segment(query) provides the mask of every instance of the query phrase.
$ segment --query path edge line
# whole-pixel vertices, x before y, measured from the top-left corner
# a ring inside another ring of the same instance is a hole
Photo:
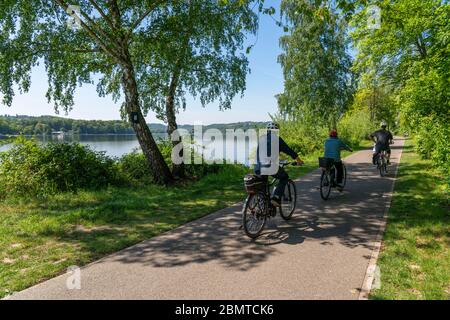
[[[368,266],[365,275],[358,298],[358,300],[368,300],[372,287],[375,276],[376,269],[377,265],[377,261],[381,250],[381,246],[383,239],[387,223],[388,215],[391,206],[398,174],[399,168],[401,164],[401,160],[406,139],[404,140],[395,171],[394,178],[391,189],[388,193],[384,194],[389,196],[389,200],[385,208],[382,219],[377,236],[373,243],[374,248],[372,251]]]

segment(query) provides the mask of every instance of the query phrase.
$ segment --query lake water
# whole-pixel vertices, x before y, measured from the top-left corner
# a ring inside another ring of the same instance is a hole
[[[32,137],[43,143],[54,142],[77,142],[83,145],[86,145],[96,151],[104,151],[108,156],[115,157],[120,157],[137,149],[141,151],[139,143],[135,135],[65,135],[64,137],[52,136],[41,137],[43,136]],[[249,164],[249,160],[256,151],[256,143],[247,141],[232,141],[230,140],[222,145],[213,143],[205,144],[204,153],[208,155],[204,158],[225,159],[229,162],[234,160],[239,163]],[[11,144],[0,146],[0,152],[8,150],[11,146]],[[164,135],[158,135],[154,135],[156,139],[163,139]],[[201,149],[198,147],[197,152]]]
[[[73,135],[75,136],[67,135],[62,138],[57,136],[42,136],[32,137],[43,143],[54,142],[78,142],[83,145],[86,145],[97,151],[104,151],[108,155],[114,157],[118,157],[131,152],[136,148],[140,148],[137,140],[134,135]],[[11,146],[11,144],[7,144],[0,147],[0,151],[7,151]]]

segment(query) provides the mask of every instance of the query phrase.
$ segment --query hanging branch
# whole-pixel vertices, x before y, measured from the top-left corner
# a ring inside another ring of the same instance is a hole
[[[109,54],[114,58],[119,61],[121,60],[120,55],[115,50],[115,48],[109,48],[106,43],[104,43],[97,33],[89,26],[83,21],[80,18],[80,23],[82,27],[91,37],[104,52]],[[54,0],[66,13],[68,8],[69,7],[67,4],[64,0]],[[94,21],[93,21],[89,18],[90,23],[99,30],[102,30],[95,23]],[[83,17],[87,16],[83,11],[79,12],[83,15]]]
[[[107,22],[113,32],[115,29],[115,28],[111,20],[94,0],[89,0],[89,1],[95,8],[105,20]]]

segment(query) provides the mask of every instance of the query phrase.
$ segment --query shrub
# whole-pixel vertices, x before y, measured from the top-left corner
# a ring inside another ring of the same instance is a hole
[[[134,184],[145,184],[152,183],[151,172],[145,157],[137,148],[136,150],[129,154],[122,156],[118,161],[118,166],[120,174],[126,180]],[[195,178],[200,178],[210,174],[220,172],[222,165],[216,164],[205,164],[207,163],[195,164],[185,164],[185,172],[188,177]],[[162,154],[164,159],[169,166],[172,166],[171,156],[172,150],[172,144],[168,141],[158,141],[158,146]]]
[[[448,138],[450,135],[450,130],[448,125],[441,120],[434,117],[424,117],[419,121],[416,129],[415,140],[416,151],[424,158],[432,160],[434,165],[435,165],[448,174],[450,173],[450,144]]]
[[[39,145],[35,140],[27,140],[22,137],[15,140],[13,147],[9,150],[0,154],[0,195],[11,195],[44,197],[51,194],[68,191],[75,191],[81,188],[89,189],[102,187],[112,184],[119,183],[118,172],[113,159],[100,152],[96,152],[85,146],[75,143],[50,143],[46,145]]]
[[[298,153],[303,155],[307,155],[323,148],[323,143],[327,136],[328,129],[314,123],[309,123],[302,121],[296,121],[275,119],[280,125],[280,135],[290,147]]]
[[[338,129],[340,137],[343,140],[354,146],[358,145],[362,140],[367,139],[372,132],[376,129],[376,125],[370,118],[370,112],[366,109],[361,109],[359,110],[354,110],[347,112],[343,118],[339,121],[338,125]]]
[[[147,184],[152,182],[152,177],[150,169],[148,162],[143,153],[136,150],[129,154],[124,155],[118,160],[117,164],[121,177],[123,177],[125,181],[127,181],[133,184]]]

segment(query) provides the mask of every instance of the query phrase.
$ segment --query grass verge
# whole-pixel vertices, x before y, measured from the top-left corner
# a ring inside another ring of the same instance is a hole
[[[437,170],[432,167],[430,161],[422,160],[413,150],[411,140],[407,140],[405,145],[399,170],[392,202],[388,217],[388,222],[384,238],[382,250],[378,263],[381,273],[381,288],[373,291],[370,296],[371,299],[450,299],[450,293],[450,219],[448,197],[448,180]]]

